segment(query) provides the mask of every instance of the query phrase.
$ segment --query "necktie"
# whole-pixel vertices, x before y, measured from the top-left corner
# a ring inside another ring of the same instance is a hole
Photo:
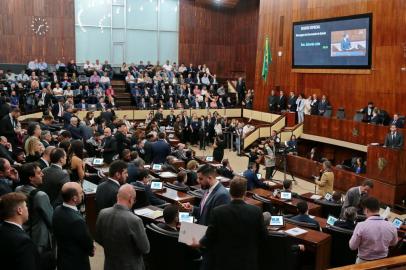
[[[394,142],[395,138],[395,133],[392,133],[392,139]]]
[[[209,195],[209,191],[206,191],[201,201],[200,208],[200,214],[202,214],[205,204]]]

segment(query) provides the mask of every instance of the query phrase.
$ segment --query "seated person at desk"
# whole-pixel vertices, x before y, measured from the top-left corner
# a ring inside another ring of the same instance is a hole
[[[356,174],[360,174],[365,173],[366,170],[365,167],[363,160],[361,157],[357,157],[353,166],[353,170]]]
[[[169,171],[174,173],[178,173],[180,171],[174,165],[175,161],[176,163],[176,158],[174,156],[170,155],[166,157],[166,160],[162,167],[162,171]]]
[[[395,125],[398,128],[402,128],[404,127],[404,123],[403,120],[399,119],[399,115],[396,113],[395,113],[391,122],[391,125]]]
[[[293,154],[296,155],[298,154],[297,146],[297,142],[296,137],[295,135],[291,135],[291,136],[290,140],[285,142],[286,147],[288,152]]]
[[[397,126],[392,124],[390,127],[390,133],[387,134],[385,140],[384,147],[398,148],[402,148],[403,146],[403,135],[397,131]]]
[[[179,210],[178,206],[173,204],[169,204],[164,208],[163,212],[163,216],[165,223],[158,223],[157,226],[164,230],[174,232],[178,232],[179,214]]]
[[[131,184],[137,187],[143,188],[148,199],[151,205],[162,205],[166,203],[167,202],[159,198],[152,192],[149,181],[149,174],[147,170],[143,170],[138,173],[137,177],[138,177],[136,182]]]
[[[250,162],[248,168],[243,174],[243,175],[247,180],[247,190],[251,190],[257,188],[267,188],[268,186],[266,183],[259,180],[256,174],[257,164],[254,162]]]
[[[357,209],[354,207],[349,207],[345,209],[343,219],[342,219],[335,221],[334,226],[341,228],[350,230],[354,230],[356,225],[355,220],[356,222],[357,214]]]
[[[335,191],[332,195],[331,199],[329,201],[333,203],[340,204],[342,203],[342,193],[337,191]]]
[[[223,159],[222,164],[222,166],[217,169],[217,173],[221,176],[232,179],[234,176],[233,169],[231,167],[228,159]]]
[[[331,161],[324,161],[323,164],[323,171],[320,180],[316,179],[315,184],[318,188],[317,194],[321,196],[325,196],[327,192],[328,193],[332,194],[333,192],[334,178],[334,174],[332,171],[332,166],[330,162]]]
[[[292,197],[293,198],[297,198],[301,197],[295,192],[292,192],[292,181],[287,179],[283,181],[283,190],[280,191],[283,192],[290,192]]]
[[[185,184],[187,180],[187,172],[185,171],[180,171],[177,175],[177,177],[173,184],[179,187],[184,188],[188,190],[189,190],[189,187]]]
[[[306,223],[313,224],[317,225],[317,230],[321,229],[320,228],[320,226],[318,222],[310,217],[308,213],[308,205],[306,201],[299,201],[297,204],[298,212],[299,214],[291,218],[293,220],[300,222]]]

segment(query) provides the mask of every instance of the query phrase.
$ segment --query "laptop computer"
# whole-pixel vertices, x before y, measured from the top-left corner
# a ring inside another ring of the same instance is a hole
[[[185,222],[194,223],[194,217],[189,214],[191,213],[187,212],[179,212],[179,222]]]
[[[162,168],[162,164],[153,164],[152,166],[152,170],[156,171],[160,171]]]
[[[163,183],[159,181],[152,181],[151,184],[151,190],[161,190],[163,187]]]
[[[324,197],[325,200],[330,201],[332,198],[332,194],[328,193],[326,193]]]
[[[103,165],[103,163],[104,159],[102,158],[94,158],[92,162],[93,165],[95,166],[99,166]]]
[[[283,216],[271,216],[269,227],[269,230],[273,230],[275,231],[280,229],[284,227],[284,220]]]
[[[288,201],[292,199],[292,193],[290,192],[280,192],[280,197],[283,201],[284,200]]]
[[[339,219],[333,216],[329,215],[327,219],[327,222],[326,223],[331,226],[335,225],[333,224]]]
[[[397,229],[401,229],[399,228],[403,225],[403,221],[401,219],[397,218],[395,218],[392,222],[392,223]]]

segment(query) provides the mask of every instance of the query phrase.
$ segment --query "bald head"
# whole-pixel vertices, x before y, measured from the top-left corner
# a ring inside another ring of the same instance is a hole
[[[76,206],[80,204],[82,201],[82,192],[83,194],[82,188],[79,183],[73,182],[66,182],[62,187],[61,192],[63,200],[65,203]]]
[[[117,195],[117,204],[119,204],[127,207],[130,209],[131,209],[135,201],[136,195],[136,193],[133,186],[129,184],[125,184],[120,187],[118,192]]]

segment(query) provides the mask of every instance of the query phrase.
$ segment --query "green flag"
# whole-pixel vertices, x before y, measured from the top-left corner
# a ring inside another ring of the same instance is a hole
[[[264,55],[263,59],[262,76],[265,81],[266,81],[268,73],[269,67],[272,61],[272,57],[269,44],[269,39],[270,38],[266,37],[264,48]]]

